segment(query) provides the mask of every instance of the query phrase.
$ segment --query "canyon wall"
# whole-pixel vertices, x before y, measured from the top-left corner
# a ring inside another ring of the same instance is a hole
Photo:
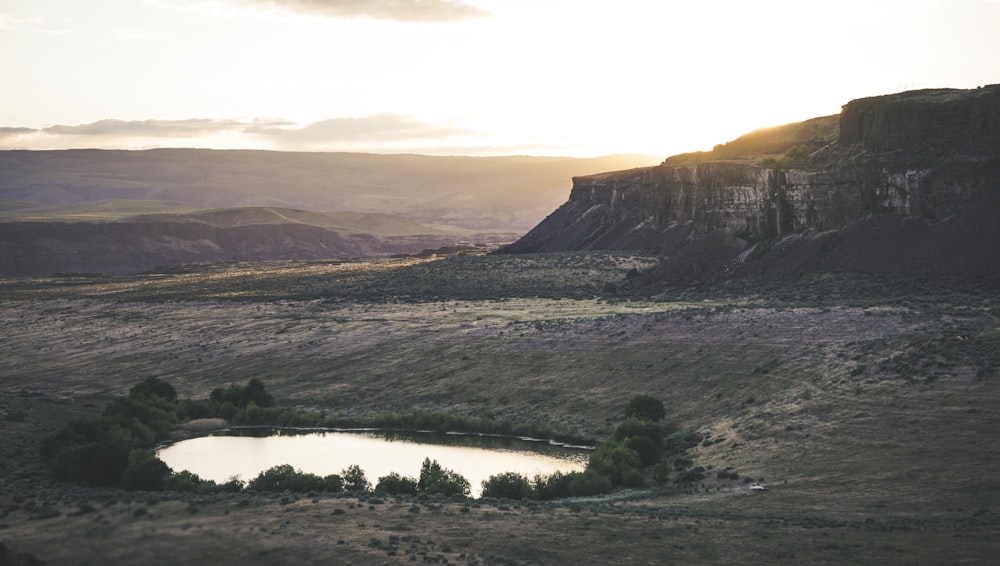
[[[797,138],[786,135],[805,128],[786,128],[752,134],[708,152],[672,158],[657,166],[574,178],[570,199],[506,251],[513,253],[598,249],[635,249],[669,256],[680,252],[698,239],[713,233],[735,253],[761,240],[774,241],[841,230],[872,216],[896,216],[933,224],[948,221],[969,222],[969,235],[992,236],[990,224],[1000,222],[1000,84],[973,90],[936,89],[862,99],[847,103],[827,138]],[[776,155],[734,151],[751,145],[786,152]]]

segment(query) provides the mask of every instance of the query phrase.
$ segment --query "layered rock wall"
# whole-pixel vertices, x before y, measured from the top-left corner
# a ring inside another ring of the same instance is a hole
[[[753,240],[838,229],[871,214],[893,213],[933,220],[949,217],[1000,191],[1000,85],[970,91],[936,90],[858,100],[844,106],[838,142],[811,156],[812,167],[788,170],[758,165],[751,159],[707,162],[677,166],[665,163],[658,166],[575,178],[569,200],[508,250],[514,253],[590,249],[639,249],[669,254],[701,236],[721,229],[736,237]]]

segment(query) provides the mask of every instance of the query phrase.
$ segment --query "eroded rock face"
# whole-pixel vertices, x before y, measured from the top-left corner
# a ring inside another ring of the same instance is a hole
[[[1000,84],[971,90],[937,89],[913,91],[898,94],[860,99],[851,102],[844,107],[841,115],[839,143],[843,146],[858,145],[871,152],[905,151],[920,155],[964,154],[970,156],[994,156],[1000,144]]]
[[[973,90],[932,90],[856,100],[843,107],[837,140],[814,152],[800,169],[769,166],[759,156],[676,165],[673,158],[658,166],[575,178],[570,199],[506,251],[515,253],[595,249],[637,249],[672,256],[694,241],[719,230],[730,235],[725,248],[734,249],[733,238],[746,242],[806,235],[842,229],[871,215],[896,215],[934,222],[968,214],[968,222],[983,223],[983,210],[992,211],[990,218],[1000,220],[996,194],[1000,192],[1000,84]],[[731,154],[733,145],[728,145],[719,154]],[[793,138],[780,147],[790,147],[796,142]],[[969,238],[982,236],[971,228]]]

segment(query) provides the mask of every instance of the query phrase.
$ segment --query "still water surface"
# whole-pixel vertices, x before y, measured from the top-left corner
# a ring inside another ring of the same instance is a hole
[[[273,466],[287,464],[302,471],[322,476],[341,473],[347,466],[360,465],[373,487],[379,478],[394,472],[417,479],[424,459],[429,458],[460,474],[469,481],[473,498],[480,495],[482,481],[502,472],[517,472],[532,478],[538,474],[547,475],[557,472],[583,471],[589,454],[588,450],[552,445],[546,442],[470,435],[445,435],[430,433],[389,434],[382,432],[311,432],[306,434],[283,431],[269,431],[267,436],[215,435],[181,441],[159,450],[158,457],[175,471],[187,470],[203,478],[222,483],[235,476],[247,481]]]

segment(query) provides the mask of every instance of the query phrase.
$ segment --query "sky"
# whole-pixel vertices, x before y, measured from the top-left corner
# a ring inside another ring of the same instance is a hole
[[[85,0],[0,0],[0,149],[201,147],[309,151],[351,151],[445,155],[546,155],[593,156],[619,153],[666,155],[710,148],[751,130],[836,113],[851,99],[921,88],[971,88],[1000,81],[1000,0]]]

